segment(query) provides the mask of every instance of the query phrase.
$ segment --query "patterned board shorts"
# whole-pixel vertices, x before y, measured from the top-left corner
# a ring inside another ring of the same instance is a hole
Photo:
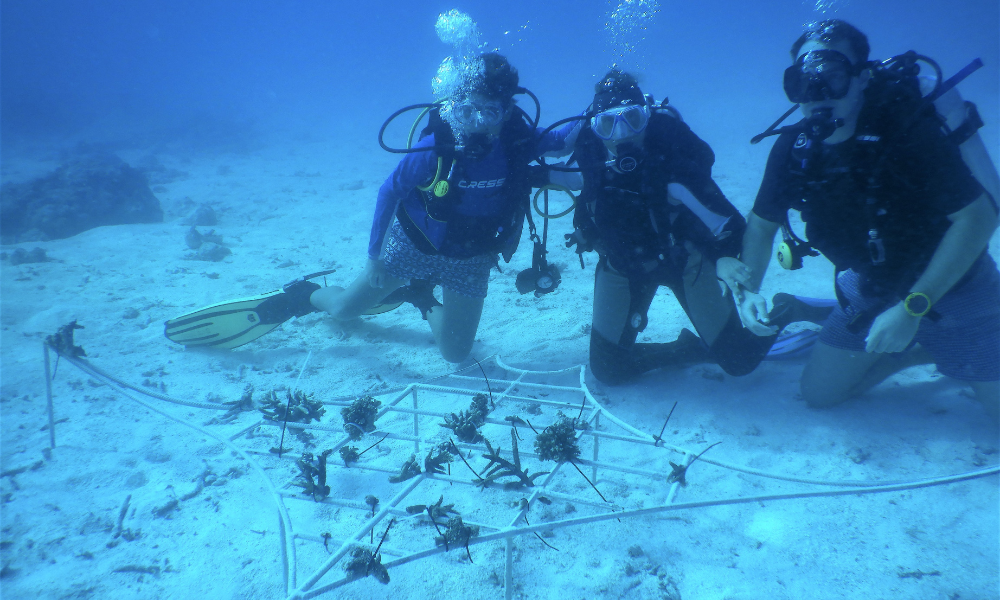
[[[486,298],[491,268],[497,264],[497,257],[491,254],[476,256],[469,258],[455,258],[438,255],[429,255],[422,252],[411,242],[398,222],[395,222],[388,233],[383,256],[386,272],[397,279],[424,279],[455,292],[471,298]]]
[[[935,322],[926,317],[922,319],[913,341],[927,349],[934,359],[938,370],[945,375],[963,381],[997,381],[1000,377],[1000,273],[990,255],[985,255],[970,267],[969,276],[946,294],[933,307],[942,317]],[[851,269],[840,273],[837,284],[849,305],[847,311],[837,306],[827,321],[820,335],[820,340],[827,345],[845,350],[864,351],[868,328],[856,334],[848,332],[847,325],[855,311],[863,311],[876,304],[879,300],[863,296],[860,291],[861,276]]]

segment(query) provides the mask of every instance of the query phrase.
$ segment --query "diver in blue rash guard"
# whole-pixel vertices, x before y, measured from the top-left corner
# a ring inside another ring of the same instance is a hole
[[[431,150],[408,153],[379,190],[364,272],[345,290],[302,282],[298,295],[301,299],[308,290],[310,304],[341,320],[354,319],[377,305],[410,302],[428,322],[443,357],[450,362],[460,362],[469,355],[480,321],[491,268],[498,264],[498,253],[508,263],[518,246],[531,187],[528,163],[541,153],[557,153],[565,147],[574,128],[569,126],[540,138],[517,112],[513,96],[520,91],[517,71],[497,52],[480,55],[483,65],[482,75],[463,84],[461,91],[445,101],[425,136],[414,148]],[[432,287],[442,286],[442,303],[435,299]]]
[[[386,121],[378,137],[384,149],[407,154],[379,190],[364,272],[347,288],[323,287],[309,280],[331,272],[324,271],[305,276],[265,294],[211,305],[166,321],[164,333],[169,340],[191,347],[236,348],[262,337],[289,319],[322,310],[341,320],[388,311],[406,302],[413,304],[429,324],[444,359],[460,363],[471,351],[481,316],[491,268],[498,265],[498,254],[509,262],[518,245],[532,187],[546,184],[547,171],[528,168],[540,155],[557,156],[568,154],[579,129],[572,123],[556,131],[538,129],[538,104],[533,122],[515,103],[514,94],[533,94],[518,85],[518,72],[498,53],[484,53],[465,58],[454,68],[450,57],[443,64],[434,83],[447,82],[439,102],[402,108]],[[391,149],[381,140],[387,124],[398,115],[415,108],[426,108],[430,120],[415,148]],[[441,285],[443,303],[434,298],[433,287]]]

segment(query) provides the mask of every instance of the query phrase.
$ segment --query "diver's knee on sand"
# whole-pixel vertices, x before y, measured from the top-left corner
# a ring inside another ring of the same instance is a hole
[[[618,344],[610,342],[592,328],[590,340],[589,362],[591,371],[595,378],[606,385],[616,385],[624,383],[638,375],[632,363],[630,353],[624,348]]]
[[[473,344],[471,340],[467,342],[461,341],[443,341],[439,344],[439,348],[442,358],[451,363],[460,363],[467,359],[471,353]]]
[[[442,293],[443,305],[432,308],[427,314],[427,319],[443,358],[449,362],[459,363],[466,359],[471,353],[481,318],[485,299],[465,296],[444,287]]]
[[[800,382],[800,393],[802,398],[810,408],[820,409],[833,407],[844,402],[850,398],[850,389],[845,390],[841,389],[833,389],[802,379]]]
[[[812,408],[825,408],[839,404],[850,398],[871,368],[881,359],[882,355],[868,353],[863,350],[854,351],[831,347],[821,341],[814,346],[811,357],[804,370],[800,383],[801,398]]]
[[[1000,423],[1000,381],[989,381],[987,382],[967,382],[973,389],[976,399],[982,404],[984,409],[995,423]]]

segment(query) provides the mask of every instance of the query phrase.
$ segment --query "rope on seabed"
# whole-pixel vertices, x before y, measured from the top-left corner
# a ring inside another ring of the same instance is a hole
[[[686,509],[745,504],[760,502],[882,493],[915,489],[943,485],[1000,474],[1000,465],[963,474],[920,481],[910,483],[814,492],[805,492],[712,500],[661,505],[660,506],[572,518],[505,530],[477,537],[469,541],[470,546],[549,530],[610,520],[650,515],[658,513]],[[447,551],[442,547],[436,547],[384,563],[388,569]],[[293,596],[305,600],[333,590],[353,580],[348,577],[324,586]]]
[[[130,394],[127,390],[132,390],[155,398],[189,406],[218,409],[216,405],[178,401],[162,395],[142,390],[123,382],[84,360],[66,355],[59,356],[96,378],[102,380],[122,395],[154,412],[188,427],[221,443],[234,452],[238,453],[263,479],[278,510],[279,516],[279,533],[282,540],[282,558],[286,591],[290,585],[295,586],[296,563],[294,541],[292,533],[291,521],[277,488],[259,464],[244,450],[228,439],[217,435],[204,428],[163,411],[149,403]]]
[[[59,356],[69,361],[82,370],[99,379],[103,379],[114,387],[128,389],[149,397],[175,404],[192,407],[216,410],[229,410],[231,406],[222,404],[197,402],[177,399],[169,396],[138,387],[110,374],[88,361],[56,352]]]

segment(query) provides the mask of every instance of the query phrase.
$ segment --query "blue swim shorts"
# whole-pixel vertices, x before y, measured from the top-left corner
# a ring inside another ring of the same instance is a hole
[[[970,268],[966,277],[939,300],[932,308],[941,316],[936,322],[926,316],[922,318],[913,342],[927,349],[934,359],[937,368],[942,374],[963,381],[1000,381],[1000,274],[994,261],[988,254],[984,254]],[[879,299],[864,296],[860,290],[862,277],[852,269],[840,273],[836,284],[848,304],[847,310],[837,306],[826,322],[820,334],[820,341],[834,348],[864,352],[869,327],[855,334],[848,331],[847,326],[854,314],[879,304]]]
[[[410,240],[397,220],[392,226],[387,236],[383,257],[386,273],[399,279],[408,280],[414,278],[428,280],[434,285],[439,285],[462,295],[473,298],[485,298],[487,295],[490,271],[497,263],[496,255],[483,255],[466,258],[455,258],[438,255],[423,254]]]

